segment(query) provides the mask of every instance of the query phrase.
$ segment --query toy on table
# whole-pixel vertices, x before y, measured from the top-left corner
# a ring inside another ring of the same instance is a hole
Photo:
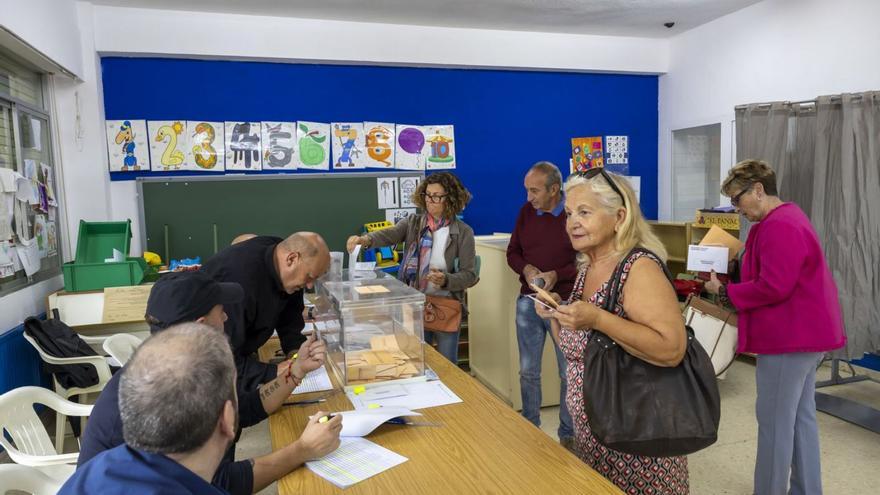
[[[363,260],[368,262],[372,261],[376,261],[376,268],[388,271],[399,266],[399,252],[391,246],[371,248],[362,250],[363,256]],[[364,230],[368,233],[393,227],[393,223],[389,221],[381,221],[364,224]]]

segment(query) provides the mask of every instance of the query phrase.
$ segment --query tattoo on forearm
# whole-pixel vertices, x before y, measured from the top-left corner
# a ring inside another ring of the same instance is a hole
[[[277,379],[272,382],[268,384],[261,390],[260,395],[261,399],[266,400],[280,387],[280,383]]]

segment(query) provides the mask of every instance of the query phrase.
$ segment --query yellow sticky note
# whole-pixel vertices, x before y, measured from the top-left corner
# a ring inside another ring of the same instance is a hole
[[[381,407],[381,405],[373,403],[369,404],[368,404],[367,408],[370,409],[377,409]]]
[[[355,386],[353,390],[356,395],[357,395],[361,394],[365,392],[365,387],[363,386]]]

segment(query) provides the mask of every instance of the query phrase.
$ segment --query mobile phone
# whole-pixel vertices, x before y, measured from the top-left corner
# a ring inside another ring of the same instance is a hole
[[[556,308],[553,307],[548,304],[541,299],[539,298],[537,294],[525,294],[525,296],[533,300],[538,303],[545,308],[550,311],[555,311]]]
[[[545,304],[549,305],[554,309],[558,307],[559,303],[545,290],[531,283],[530,286],[536,292],[536,296],[540,298]]]

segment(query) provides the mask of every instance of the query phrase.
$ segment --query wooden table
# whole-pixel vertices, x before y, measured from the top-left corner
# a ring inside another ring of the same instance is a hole
[[[419,410],[424,415],[419,421],[441,423],[443,427],[404,427],[396,425],[382,425],[368,439],[409,459],[404,463],[346,489],[345,494],[382,494],[448,493],[460,495],[475,493],[533,493],[622,494],[615,486],[514,411],[473,378],[454,366],[429,346],[425,346],[426,361],[438,374],[446,385],[462,399],[463,403]],[[320,410],[341,411],[354,409],[344,393],[336,391],[323,404],[286,407],[269,418],[273,450],[297,440],[310,416]],[[343,493],[343,491],[305,468],[299,468],[279,481],[279,494],[286,495]],[[274,337],[260,351],[260,358],[268,361],[280,344]],[[328,392],[297,395],[301,400],[316,397]]]

